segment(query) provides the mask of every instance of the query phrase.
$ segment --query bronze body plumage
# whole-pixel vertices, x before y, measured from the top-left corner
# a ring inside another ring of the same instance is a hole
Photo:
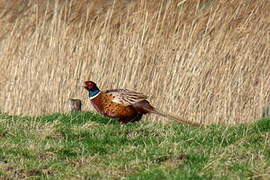
[[[147,100],[147,96],[137,92],[131,91],[124,89],[117,89],[104,91],[100,91],[94,82],[90,81],[86,81],[84,87],[88,90],[89,96],[91,103],[96,110],[96,111],[105,116],[119,120],[121,123],[125,123],[139,121],[143,115],[149,113],[153,113],[172,119],[191,125],[196,126],[201,126],[201,124],[193,122],[186,121],[179,118],[170,114],[159,111],[151,105]]]

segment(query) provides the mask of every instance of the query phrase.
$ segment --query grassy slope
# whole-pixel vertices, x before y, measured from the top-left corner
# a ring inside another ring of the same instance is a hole
[[[57,114],[35,118],[12,117],[5,115],[0,115],[0,179],[36,177],[41,177],[45,179],[60,179],[67,178],[80,179],[88,177],[92,179],[116,179],[122,177],[129,179],[228,179],[244,179],[248,178],[269,179],[270,165],[270,120],[264,119],[253,124],[228,127],[220,125],[212,125],[201,129],[186,126],[175,122],[163,124],[146,121],[126,125],[122,125],[112,120],[87,112],[69,115]]]

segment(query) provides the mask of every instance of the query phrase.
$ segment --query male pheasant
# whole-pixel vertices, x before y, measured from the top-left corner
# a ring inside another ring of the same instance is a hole
[[[85,85],[84,87],[88,92],[91,103],[98,112],[103,115],[112,118],[119,120],[122,123],[134,122],[140,120],[144,114],[150,113],[154,113],[163,116],[167,118],[173,119],[181,122],[187,124],[194,126],[202,126],[201,124],[184,120],[180,118],[170,114],[162,112],[153,107],[147,100],[147,96],[137,92],[131,91],[124,89],[117,89],[102,91],[97,87],[96,83],[89,81],[84,81]]]

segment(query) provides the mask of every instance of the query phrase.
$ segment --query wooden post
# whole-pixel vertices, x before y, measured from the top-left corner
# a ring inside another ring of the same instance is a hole
[[[270,105],[268,105],[264,107],[262,113],[262,118],[270,118]]]
[[[70,112],[80,112],[81,111],[82,103],[80,99],[69,99],[69,102]]]

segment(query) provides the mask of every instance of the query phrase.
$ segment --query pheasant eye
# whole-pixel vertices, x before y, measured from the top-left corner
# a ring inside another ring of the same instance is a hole
[[[93,83],[89,81],[86,81],[85,84],[88,88],[93,88]]]

